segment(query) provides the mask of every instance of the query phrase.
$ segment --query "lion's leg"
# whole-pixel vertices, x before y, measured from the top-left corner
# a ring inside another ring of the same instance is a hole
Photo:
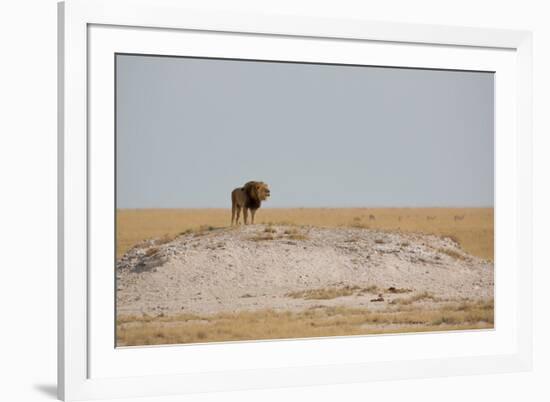
[[[248,210],[245,206],[243,209],[243,213],[244,223],[246,226],[248,223],[247,221],[248,217]]]
[[[236,220],[235,222],[237,226],[239,223],[241,209],[238,205],[236,208]]]
[[[251,224],[254,224],[254,219],[256,211],[255,209],[251,209]]]

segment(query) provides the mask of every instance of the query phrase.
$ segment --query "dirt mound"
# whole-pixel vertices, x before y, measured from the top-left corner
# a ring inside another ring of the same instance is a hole
[[[330,228],[254,225],[234,228],[215,229],[181,235],[168,243],[160,244],[152,240],[130,250],[117,262],[117,311],[119,315],[170,315],[186,313],[203,314],[265,309],[286,310],[301,310],[317,306],[335,306],[379,308],[393,304],[426,303],[452,301],[493,299],[493,263],[466,254],[452,239],[418,234],[390,233],[358,228]]]

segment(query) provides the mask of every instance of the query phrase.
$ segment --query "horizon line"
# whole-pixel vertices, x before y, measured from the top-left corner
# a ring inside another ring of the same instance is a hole
[[[270,209],[494,209],[494,206],[347,206],[343,207],[331,206],[298,207],[288,206],[282,206],[280,207],[262,207],[263,210]],[[193,207],[117,207],[114,209],[121,210],[156,209],[231,209],[231,206],[221,207],[197,207],[191,206]]]

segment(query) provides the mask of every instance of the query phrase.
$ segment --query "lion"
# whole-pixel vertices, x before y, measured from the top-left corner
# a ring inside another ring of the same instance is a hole
[[[251,213],[251,223],[254,224],[254,219],[256,211],[260,208],[261,202],[266,200],[270,195],[270,191],[266,183],[258,181],[249,181],[242,187],[234,189],[231,194],[232,206],[232,212],[231,225],[239,223],[240,214],[242,209],[244,220],[244,225],[248,224],[248,209]]]

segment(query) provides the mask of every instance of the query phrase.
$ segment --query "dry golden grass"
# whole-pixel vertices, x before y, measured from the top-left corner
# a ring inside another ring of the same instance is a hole
[[[285,295],[296,299],[317,300],[324,300],[333,299],[339,297],[351,296],[361,290],[361,288],[357,286],[345,286],[341,287],[321,288],[315,289],[311,289],[300,291],[291,292]]]
[[[465,256],[454,250],[450,249],[443,249],[441,248],[437,250],[441,253],[443,253],[453,258],[460,260],[465,260]]]
[[[146,256],[149,257],[150,257],[158,253],[159,249],[158,247],[152,247],[148,249],[147,250],[145,253]]]
[[[405,298],[397,298],[391,301],[391,304],[408,305],[420,301],[430,300],[435,301],[440,301],[434,295],[428,292],[424,292]]]
[[[296,228],[291,228],[293,229],[288,229],[284,231],[283,235],[285,235],[282,237],[292,240],[305,240],[309,239],[309,237]]]
[[[275,238],[273,235],[269,234],[261,234],[263,235],[258,235],[252,236],[249,238],[248,239],[252,241],[261,241],[274,240]]]
[[[296,240],[306,240],[310,238],[307,235],[303,234],[291,234],[286,237],[287,239]]]
[[[263,208],[256,214],[256,223],[307,225],[329,227],[337,227],[346,226],[367,228],[388,231],[417,232],[449,237],[459,243],[466,252],[485,259],[493,260],[493,208],[487,208],[297,208],[291,209]],[[179,234],[202,228],[201,231],[228,226],[230,222],[230,209],[151,209],[129,210],[117,210],[117,256],[121,256],[129,249],[146,239],[154,237],[164,237],[169,240]]]
[[[364,309],[341,307],[316,307],[300,312],[280,312],[269,310],[219,314],[203,317],[188,314],[172,317],[122,317],[117,320],[117,346],[126,346],[248,340],[298,338],[371,334],[479,329],[494,328],[493,302],[481,302],[446,303],[431,309],[412,307],[398,310],[390,308],[383,311],[371,311]]]
[[[367,287],[362,289],[360,293],[377,293],[380,289],[375,285],[371,285]]]
[[[355,295],[374,294],[382,291],[375,285],[371,285],[364,288],[357,286],[346,285],[344,286],[337,286],[322,288],[304,290],[291,292],[286,294],[287,297],[291,297],[296,299],[315,300],[326,300]],[[389,288],[386,290],[390,293],[400,293],[409,292],[412,290],[406,289],[401,289]]]

